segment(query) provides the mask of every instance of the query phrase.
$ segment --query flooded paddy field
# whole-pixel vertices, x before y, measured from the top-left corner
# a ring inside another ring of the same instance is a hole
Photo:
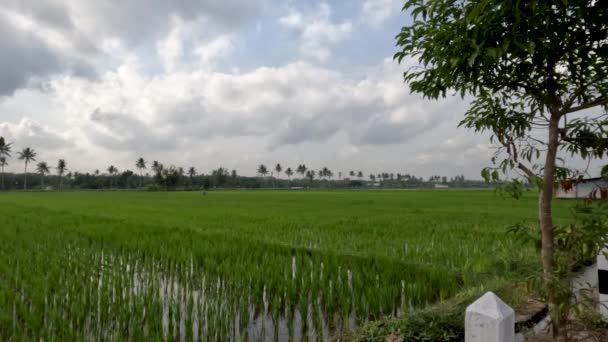
[[[505,199],[489,191],[228,191],[207,193],[206,197],[196,192],[151,193],[127,192],[0,193],[0,323],[0,340],[77,340],[325,341],[341,331],[353,330],[365,322],[399,315],[453,297],[470,288],[497,286],[519,273],[537,267],[534,246],[521,244],[507,235],[506,227],[518,222],[535,222],[535,197],[532,193],[519,200]],[[556,202],[558,216],[569,217],[565,203]]]

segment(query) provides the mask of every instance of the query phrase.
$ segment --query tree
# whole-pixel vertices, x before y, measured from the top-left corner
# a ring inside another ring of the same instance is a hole
[[[164,168],[161,163],[160,165],[158,179],[159,185],[165,186],[165,190],[168,190],[170,188],[174,188],[179,182],[180,177],[180,173],[179,169],[174,166],[169,166],[168,168]]]
[[[0,165],[1,173],[2,187],[3,191],[5,189],[4,184],[4,170],[5,166],[8,166],[7,158],[4,156],[0,156]]]
[[[306,175],[309,179],[309,181],[311,185],[312,186],[315,175],[315,171],[313,170],[308,170],[310,171],[306,171]]]
[[[280,174],[282,171],[282,167],[278,162],[275,167],[275,171],[277,172],[277,178],[280,178]]]
[[[195,176],[196,178],[197,173],[196,169],[193,166],[188,169],[188,174],[190,181],[190,185],[192,188],[193,184],[193,180]]]
[[[268,171],[265,165],[264,164],[260,164],[257,170],[257,172],[261,177],[265,177],[268,173]]]
[[[50,169],[46,162],[39,162],[37,165],[37,172],[40,174],[41,178],[41,188],[44,189],[44,175],[50,173]]]
[[[36,153],[34,150],[29,147],[25,147],[22,151],[18,152],[18,159],[24,161],[24,190],[28,189],[27,188],[27,167],[29,163],[30,162],[35,161]]]
[[[298,166],[297,171],[299,173],[303,176],[305,176],[307,173],[307,169],[306,165],[303,164]]]
[[[140,178],[140,187],[143,187],[143,170],[147,169],[146,162],[143,157],[141,157],[137,159],[136,164],[135,164],[137,169],[139,170]]]
[[[181,179],[183,178],[185,174],[185,169],[184,171],[183,167],[179,167],[177,168],[178,176],[178,184],[179,184]]]
[[[117,168],[112,165],[110,165],[107,170],[110,176],[110,188],[112,188],[113,184],[113,176],[118,172]]]
[[[363,179],[364,176],[362,171],[359,171],[357,175],[357,176],[359,179]]]
[[[5,189],[4,180],[4,166],[8,166],[7,159],[11,156],[12,144],[13,143],[6,143],[5,138],[0,136],[0,161],[1,159],[0,165],[2,169],[1,176],[2,189],[4,190]]]
[[[289,167],[288,167],[285,172],[289,180],[290,178],[293,174],[294,173],[292,169]]]
[[[557,279],[555,271],[553,222],[551,205],[556,178],[566,178],[569,170],[556,166],[556,159],[559,150],[586,158],[602,158],[608,150],[608,142],[603,129],[608,123],[605,116],[582,110],[606,106],[608,102],[608,2],[591,0],[550,1],[534,0],[505,3],[499,0],[466,1],[462,0],[408,0],[403,9],[411,10],[413,18],[411,25],[403,27],[396,40],[400,50],[394,57],[400,62],[405,58],[418,60],[420,67],[406,71],[403,78],[412,92],[419,93],[430,100],[444,97],[449,89],[462,97],[472,96],[473,100],[460,125],[479,132],[490,131],[499,149],[492,161],[493,166],[484,169],[481,174],[486,180],[499,178],[499,171],[504,173],[510,169],[517,169],[533,184],[539,185],[539,217],[541,236],[541,255],[544,281],[555,338],[560,338],[564,313],[559,311],[558,300],[551,286]]]
[[[349,173],[350,177],[355,177],[355,173],[352,169]]]
[[[59,178],[59,188],[62,189],[63,185],[63,175],[65,172],[67,168],[67,164],[64,159],[59,159],[58,162],[57,167],[57,171]]]
[[[158,175],[162,171],[163,167],[163,165],[157,161],[153,161],[152,167],[151,167],[155,174]]]

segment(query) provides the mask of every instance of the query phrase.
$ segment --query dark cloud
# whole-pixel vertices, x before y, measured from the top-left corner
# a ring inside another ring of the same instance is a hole
[[[0,20],[0,49],[2,56],[0,59],[0,96],[5,95],[11,95],[17,89],[26,86],[29,80],[35,76],[45,76],[51,73],[62,71],[62,62],[60,57],[55,53],[41,40],[30,34],[16,30],[5,22]]]

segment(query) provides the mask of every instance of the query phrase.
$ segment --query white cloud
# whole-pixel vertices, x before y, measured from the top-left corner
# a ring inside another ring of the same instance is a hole
[[[414,95],[409,95],[393,62],[389,60],[362,80],[305,62],[296,62],[277,67],[262,67],[243,73],[225,73],[206,69],[173,71],[158,75],[146,75],[137,58],[133,57],[113,71],[105,73],[95,80],[71,76],[54,78],[51,83],[52,93],[72,130],[80,133],[73,136],[79,146],[89,146],[106,162],[118,159],[127,161],[122,167],[130,167],[130,161],[141,154],[153,160],[166,158],[171,162],[195,163],[204,158],[214,158],[218,164],[229,160],[246,170],[271,154],[288,160],[297,154],[293,150],[306,151],[313,149],[318,152],[303,152],[301,158],[314,161],[319,158],[329,163],[341,158],[347,164],[371,151],[414,144],[442,123],[446,114],[463,105],[458,99],[429,103]],[[337,144],[335,149],[319,153],[320,144]],[[387,163],[398,164],[398,159]]]
[[[326,61],[331,55],[330,46],[335,44],[347,38],[351,35],[353,27],[349,21],[345,21],[341,23],[333,23],[331,20],[331,9],[329,5],[325,3],[321,3],[317,7],[315,12],[306,14],[297,11],[293,11],[287,15],[280,18],[279,23],[284,26],[298,32],[301,39],[300,50],[303,55],[314,58],[320,61]]]
[[[391,17],[399,13],[403,5],[403,1],[399,0],[364,0],[361,11],[361,20],[365,23],[371,26],[375,27],[379,27],[387,20]]]
[[[212,67],[214,62],[219,58],[227,55],[233,50],[234,46],[232,37],[229,35],[222,35],[209,41],[200,43],[194,50],[193,54],[197,57],[197,63],[198,67]]]

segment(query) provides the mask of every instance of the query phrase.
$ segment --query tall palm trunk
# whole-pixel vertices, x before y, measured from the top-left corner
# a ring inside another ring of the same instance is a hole
[[[41,174],[41,189],[44,190],[44,174]]]
[[[27,164],[28,164],[26,160],[24,170],[24,190],[28,189],[27,188]]]
[[[140,169],[140,188],[143,188],[143,173]]]
[[[59,175],[59,189],[62,190],[62,175]]]
[[[1,182],[2,190],[5,190],[4,175],[4,165],[2,165],[1,168]]]

